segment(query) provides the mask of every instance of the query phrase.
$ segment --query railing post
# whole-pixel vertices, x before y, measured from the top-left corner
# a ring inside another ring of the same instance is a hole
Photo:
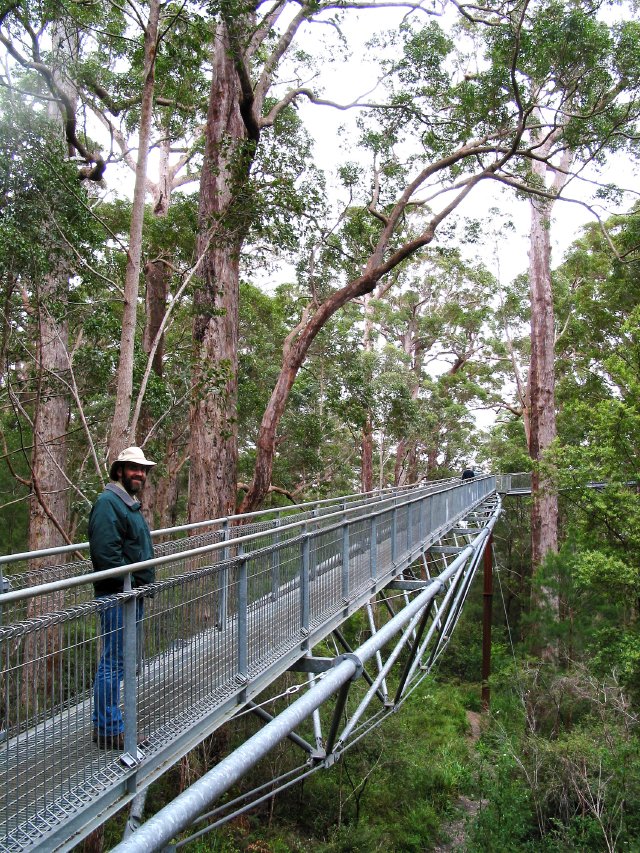
[[[301,633],[308,638],[310,621],[310,587],[309,564],[309,551],[310,545],[307,525],[305,522],[303,529],[301,548],[302,563],[301,568],[301,582],[300,586],[301,592]]]
[[[349,565],[350,561],[349,552],[349,527],[347,522],[345,521],[343,525],[342,548],[342,598],[346,603],[349,599],[350,590],[349,571]]]
[[[391,559],[392,563],[395,563],[397,551],[397,544],[396,540],[397,532],[397,508],[395,504],[392,510],[391,527]]]
[[[370,573],[372,581],[375,581],[377,577],[377,518],[374,514],[370,520]]]
[[[317,565],[317,547],[314,551],[314,558],[312,562],[310,558],[309,576],[311,581],[314,581],[316,577]],[[310,526],[310,531],[317,533],[318,529],[317,519],[318,511],[315,507],[311,512],[312,523]]]
[[[243,682],[247,680],[248,674],[248,588],[247,561],[244,556],[241,544],[239,547],[238,554],[240,561],[239,565],[238,594],[238,675]]]
[[[280,532],[278,528],[280,524],[280,516],[276,519],[273,539],[274,543],[274,549],[272,553],[271,568],[272,599],[276,600],[279,594],[280,580]]]
[[[222,631],[227,621],[228,605],[229,570],[228,566],[229,554],[229,548],[225,547],[222,552],[223,567],[220,573],[220,591],[218,601],[217,614],[217,618],[216,622],[218,630]],[[229,541],[229,520],[225,518],[222,523],[223,541]]]
[[[489,710],[490,700],[490,688],[489,684],[491,652],[492,603],[492,533],[487,538],[484,554],[483,618],[482,659],[482,706],[485,711]]]
[[[137,759],[137,696],[136,671],[138,663],[137,634],[137,617],[138,603],[136,598],[131,594],[123,604],[123,637],[124,671],[123,675],[124,687],[124,738],[125,752]],[[129,571],[124,578],[123,589],[125,593],[132,593],[132,577]]]

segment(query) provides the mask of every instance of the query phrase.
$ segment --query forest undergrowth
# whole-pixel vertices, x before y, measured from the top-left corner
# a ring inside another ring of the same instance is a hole
[[[490,711],[481,715],[480,684],[471,676],[479,672],[479,602],[470,603],[438,672],[424,680],[398,712],[344,754],[340,762],[182,848],[195,853],[409,853],[458,850],[468,853],[514,851],[593,851],[640,850],[640,756],[637,715],[627,690],[612,676],[606,679],[583,664],[564,662],[562,666],[517,654],[500,640],[500,630],[494,632]],[[151,788],[148,807],[153,812],[215,763],[220,754],[247,737],[252,724],[245,718],[214,736]],[[251,773],[251,786],[283,771],[293,760],[293,747],[284,743]],[[124,814],[105,830],[105,850],[120,839]],[[470,719],[480,720],[479,731],[471,732]]]

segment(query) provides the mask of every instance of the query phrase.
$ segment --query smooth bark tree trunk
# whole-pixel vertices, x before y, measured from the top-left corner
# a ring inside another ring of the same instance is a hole
[[[553,199],[532,196],[530,201],[531,223],[529,266],[531,309],[531,360],[528,381],[529,415],[529,452],[533,461],[531,525],[532,567],[534,574],[549,553],[556,553],[558,549],[558,497],[553,483],[539,466],[557,435],[556,418],[554,351],[555,345],[555,326],[551,274],[551,251],[550,234]],[[539,602],[559,619],[560,605],[558,592],[546,583],[534,592]],[[550,136],[539,146],[540,161],[533,160],[532,170],[541,180],[541,184],[546,187],[545,178],[548,167],[543,161],[549,151],[554,137]],[[562,187],[572,156],[570,150],[565,150],[561,169],[556,172],[552,188],[555,195]],[[538,650],[541,655],[555,657],[556,649],[548,645]]]
[[[68,326],[66,318],[69,272],[65,257],[62,255],[52,262],[52,269],[40,282],[34,297],[36,325],[36,394],[33,418],[33,448],[31,462],[31,478],[32,484],[29,519],[29,549],[36,550],[68,544],[69,507],[67,473],[67,448],[66,435],[70,413],[70,401],[68,391],[59,378],[68,374]],[[77,93],[61,74],[66,62],[75,60],[78,53],[77,35],[73,29],[69,34],[63,20],[59,20],[52,26],[52,44],[56,83],[75,105]],[[51,102],[48,110],[49,118],[60,125],[60,134],[64,136],[64,125],[57,104]],[[68,155],[73,156],[75,150],[70,150]]]
[[[160,330],[166,313],[171,275],[171,268],[165,257],[152,257],[144,265],[145,289],[145,323],[143,335],[143,350],[150,357],[156,337]],[[167,218],[171,199],[171,183],[169,171],[169,159],[170,147],[168,129],[165,138],[160,146],[159,177],[154,199],[153,216],[159,218]],[[158,467],[147,481],[141,499],[144,513],[153,526],[163,509],[158,505],[158,497],[166,494],[161,487],[160,476]],[[136,445],[143,446],[154,424],[154,418],[148,407],[143,403],[138,424],[135,426],[136,436]],[[162,378],[164,370],[163,366],[165,341],[163,333],[152,356],[152,371],[158,377]],[[164,468],[168,471],[170,466],[167,464]]]
[[[534,575],[548,553],[558,552],[558,507],[557,492],[537,466],[556,436],[554,349],[554,316],[551,287],[550,252],[550,218],[548,202],[531,199],[530,279],[531,309],[531,357],[529,381],[530,403],[530,455],[533,461],[531,523],[532,568]],[[534,597],[539,605],[550,611],[555,617],[559,618],[559,599],[557,591],[547,583],[534,588]],[[535,650],[543,657],[556,658],[556,646],[547,642]]]
[[[51,314],[52,303],[62,307],[66,301],[66,280],[61,269],[59,274],[51,274],[42,281],[37,308],[37,338],[36,351],[37,391],[34,410],[33,447],[31,466],[32,488],[29,519],[29,548],[33,550],[54,547],[68,543],[69,504],[68,497],[69,485],[66,478],[67,462],[67,448],[66,435],[70,412],[69,397],[58,378],[68,373],[67,349],[68,331],[66,320]]]
[[[551,290],[550,247],[550,219],[547,202],[535,198],[531,203],[531,230],[529,276],[530,280],[531,314],[530,417],[530,454],[533,462],[539,462],[557,435],[555,401],[554,340],[555,336],[553,303]],[[558,513],[557,494],[536,468],[532,480],[532,559],[534,567],[539,565],[549,551],[557,552],[558,540]]]
[[[373,465],[373,435],[371,414],[367,412],[362,430],[361,453],[361,487],[363,492],[371,492],[373,489],[374,478]]]
[[[414,403],[419,397],[422,377],[424,356],[424,343],[421,339],[418,315],[419,305],[415,305],[406,329],[400,341],[403,351],[410,361],[411,369],[411,399]],[[394,475],[396,486],[402,486],[416,482],[418,477],[418,442],[416,437],[411,435],[402,438],[399,442],[397,448]]]
[[[362,429],[361,452],[361,488],[363,492],[369,492],[373,490],[374,475],[373,468],[373,427],[371,411],[367,411]],[[367,293],[364,297],[364,314],[363,347],[364,353],[370,353],[372,349],[372,323],[370,302],[372,296]]]
[[[558,498],[554,486],[537,467],[557,435],[556,418],[554,350],[555,346],[555,325],[551,273],[551,249],[550,236],[553,199],[532,196],[530,201],[531,223],[529,270],[531,309],[531,358],[527,389],[529,408],[529,453],[533,461],[531,526],[532,564],[534,572],[548,554],[558,551]],[[540,178],[541,185],[546,187],[545,176],[550,167],[544,162],[555,139],[551,134],[538,147],[539,160],[533,160],[532,172]],[[563,155],[561,166],[555,173],[551,193],[556,196],[564,184],[573,155],[568,148]],[[560,611],[557,593],[547,589],[541,593],[556,614]]]
[[[33,428],[31,466],[31,492],[29,506],[28,550],[39,550],[69,544],[69,484],[67,478],[67,432],[70,414],[70,399],[67,387],[61,379],[67,378],[69,372],[67,307],[69,270],[63,251],[57,257],[52,253],[51,271],[39,282],[33,297],[36,326],[35,375],[36,391],[33,410]],[[25,660],[32,661],[26,667],[22,683],[20,700],[34,705],[34,710],[55,691],[62,677],[62,660],[59,631],[49,627],[45,636],[31,635],[25,639]],[[68,34],[63,20],[53,25],[52,44],[58,68],[78,54],[75,33]],[[27,609],[28,618],[61,607],[63,593],[30,598]],[[56,81],[73,102],[76,95],[56,71]],[[42,558],[30,561],[30,568],[35,571],[49,564],[50,559]],[[50,118],[60,122],[60,114],[52,103],[49,112]]]
[[[125,277],[124,302],[119,361],[116,382],[116,398],[110,433],[108,455],[111,462],[122,449],[133,442],[130,419],[133,387],[133,372],[137,313],[140,279],[144,214],[147,185],[147,167],[153,115],[153,103],[160,8],[160,0],[150,0],[149,13],[144,40],[144,75],[138,139],[138,151],[130,227],[129,244]]]

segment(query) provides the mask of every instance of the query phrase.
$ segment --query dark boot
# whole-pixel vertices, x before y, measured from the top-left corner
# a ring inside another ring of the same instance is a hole
[[[124,733],[118,733],[111,735],[101,733],[94,729],[92,741],[97,744],[100,749],[110,750],[124,752],[125,748],[124,741]]]

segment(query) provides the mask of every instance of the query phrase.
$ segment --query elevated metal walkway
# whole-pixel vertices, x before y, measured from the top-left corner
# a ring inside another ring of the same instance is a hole
[[[352,743],[397,707],[434,664],[449,640],[500,506],[493,476],[340,499],[157,532],[156,559],[158,579],[154,585],[119,595],[125,611],[125,672],[124,679],[125,753],[101,751],[92,742],[92,685],[99,653],[98,616],[109,600],[94,600],[90,567],[81,557],[86,544],[3,559],[14,571],[4,573],[13,588],[0,596],[1,616],[0,851],[68,850],[241,709],[255,709],[267,726],[216,768],[167,813],[160,813],[123,842],[123,849],[156,850],[184,828],[278,741],[289,735],[303,751],[306,770],[329,765]],[[286,673],[301,672],[296,690],[306,693],[276,717],[257,699]],[[351,650],[339,631],[343,622],[364,606],[371,636],[360,648]],[[326,735],[318,708],[337,694],[336,707]],[[365,686],[355,708],[348,710],[349,686],[356,679]],[[307,718],[312,728],[305,738],[293,730]],[[144,618],[136,629],[136,599],[144,602]],[[324,642],[333,634],[341,649]],[[389,682],[394,666],[401,672]]]
[[[496,489],[501,496],[526,496],[531,494],[531,472],[522,472],[520,473],[513,473],[496,475]]]

